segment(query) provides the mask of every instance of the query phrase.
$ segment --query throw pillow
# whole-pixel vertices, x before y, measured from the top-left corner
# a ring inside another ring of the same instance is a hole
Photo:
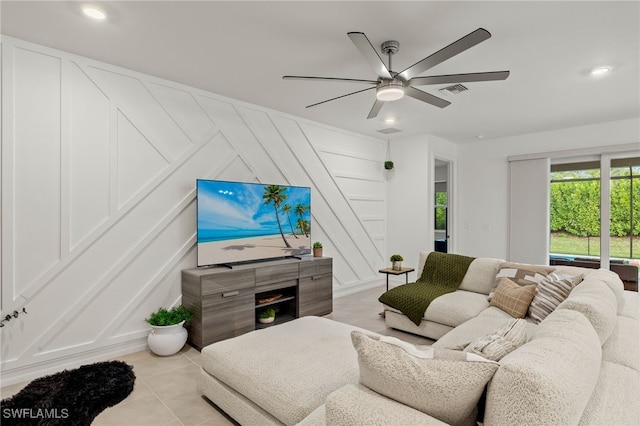
[[[515,318],[524,318],[533,299],[536,293],[536,285],[529,285],[521,286],[507,278],[501,278],[490,303],[491,306],[495,306],[506,312]]]
[[[500,265],[500,268],[496,276],[495,286],[494,287],[489,294],[488,301],[491,301],[496,288],[502,278],[508,278],[519,285],[523,286],[528,285],[536,285],[546,277],[550,272],[555,271],[553,267],[537,265],[510,263],[505,262]]]
[[[431,348],[423,349],[397,339],[385,336],[379,338],[371,337],[354,330],[351,334],[353,344],[357,352],[360,369],[360,383],[376,392],[427,414],[446,423],[454,425],[475,425],[476,407],[486,385],[498,368],[498,364],[472,353]]]
[[[506,355],[525,343],[526,339],[526,321],[523,319],[514,319],[508,321],[505,325],[494,332],[488,335],[479,338],[471,342],[464,350],[466,352],[471,352],[479,355],[483,357],[494,361],[498,361]]]
[[[565,300],[576,285],[582,280],[582,276],[574,276],[552,272],[539,283],[537,287],[537,292],[532,301],[529,311],[530,317],[537,323],[541,322],[545,318],[561,303]]]

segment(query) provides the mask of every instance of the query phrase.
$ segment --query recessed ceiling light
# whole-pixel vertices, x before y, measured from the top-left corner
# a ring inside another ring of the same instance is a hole
[[[591,70],[590,73],[592,75],[602,75],[606,74],[611,71],[611,68],[606,66],[602,66],[604,67],[598,67]]]
[[[396,118],[392,117],[388,117],[384,119],[384,122],[387,124],[394,124],[396,122]]]
[[[476,138],[479,139],[484,139],[485,137],[485,135],[483,134],[480,134],[476,135]]]
[[[86,5],[82,7],[82,9],[83,13],[87,16],[93,19],[98,20],[105,20],[107,16],[104,10],[92,5]]]

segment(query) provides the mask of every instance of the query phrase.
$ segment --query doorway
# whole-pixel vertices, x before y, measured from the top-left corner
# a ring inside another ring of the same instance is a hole
[[[435,158],[434,163],[434,250],[438,252],[448,253],[451,248],[449,243],[451,236],[451,186],[451,165],[449,161]]]

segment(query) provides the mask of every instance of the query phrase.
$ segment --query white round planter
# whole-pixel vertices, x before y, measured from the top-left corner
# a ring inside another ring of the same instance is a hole
[[[185,344],[188,336],[187,330],[183,327],[184,321],[180,322],[182,323],[168,326],[155,326],[151,325],[152,329],[148,337],[148,343],[149,347],[156,355],[163,356],[167,356],[172,355],[180,351]]]
[[[268,318],[258,318],[259,323],[266,324],[273,322],[275,319],[275,317],[270,317]]]

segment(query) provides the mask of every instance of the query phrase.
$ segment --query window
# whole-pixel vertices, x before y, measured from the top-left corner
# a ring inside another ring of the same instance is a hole
[[[599,161],[584,163],[559,164],[551,166],[550,207],[550,254],[583,255],[596,258],[600,257],[600,165]]]

